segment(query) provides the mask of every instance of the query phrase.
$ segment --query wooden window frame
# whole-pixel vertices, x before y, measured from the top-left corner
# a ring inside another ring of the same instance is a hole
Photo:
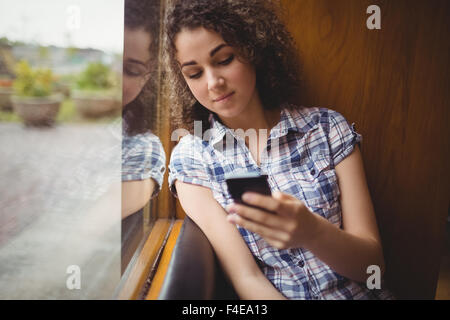
[[[152,296],[152,292],[148,293],[149,286],[155,274],[166,244],[169,238],[169,243],[172,249],[181,226],[181,220],[175,220],[184,218],[184,213],[171,193],[167,185],[168,171],[167,169],[164,175],[163,184],[157,198],[151,201],[143,211],[148,213],[144,217],[145,220],[150,221],[150,214],[155,215],[155,219],[149,231],[144,236],[124,272],[114,295],[115,299],[148,299]],[[171,151],[176,144],[170,140],[172,129],[170,118],[170,104],[168,99],[167,88],[163,80],[162,60],[163,58],[163,41],[164,19],[166,5],[165,1],[160,1],[160,39],[158,73],[157,89],[158,94],[157,99],[157,108],[155,133],[160,139],[166,154],[166,168],[168,168]]]

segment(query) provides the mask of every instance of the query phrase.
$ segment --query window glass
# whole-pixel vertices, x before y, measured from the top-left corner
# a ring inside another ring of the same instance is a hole
[[[159,0],[125,0],[124,25],[123,82],[123,103],[122,122],[123,126],[122,149],[122,210],[121,239],[122,243],[121,266],[122,273],[131,268],[151,230],[157,217],[156,205],[160,198],[160,192],[164,185],[164,177],[166,169],[166,155],[160,137],[160,115],[163,111],[159,109],[159,71],[160,5]]]
[[[122,107],[122,81],[124,0],[63,0],[59,1],[43,0],[34,2],[18,0],[0,3],[0,271],[0,299],[109,299],[121,279],[121,237]]]

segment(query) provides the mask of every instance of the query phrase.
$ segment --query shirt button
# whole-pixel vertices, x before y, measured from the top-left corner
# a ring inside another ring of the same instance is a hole
[[[298,264],[302,269],[304,266],[304,261],[302,260],[301,259],[298,263]]]
[[[314,176],[316,172],[315,169],[313,169],[310,171],[311,175],[313,175]]]

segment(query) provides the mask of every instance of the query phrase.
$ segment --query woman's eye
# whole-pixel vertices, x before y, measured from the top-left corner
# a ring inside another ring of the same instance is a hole
[[[129,66],[125,65],[123,69],[123,72],[127,75],[133,77],[137,77],[142,76],[145,74],[145,70],[142,69],[144,68],[141,68],[133,66]]]
[[[234,57],[234,55],[232,55],[226,59],[219,62],[220,65],[227,65],[233,61]]]
[[[125,74],[129,76],[136,77],[141,76],[141,73],[138,71],[126,68],[125,67],[124,72]]]
[[[129,76],[133,77],[137,77],[141,75],[140,74],[135,72],[133,72],[129,70],[125,70],[124,73]]]
[[[188,75],[188,78],[193,79],[197,79],[201,76],[201,72],[196,73],[191,75]]]

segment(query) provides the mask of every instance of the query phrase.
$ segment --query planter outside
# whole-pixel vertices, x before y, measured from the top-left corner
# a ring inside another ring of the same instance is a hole
[[[56,94],[46,97],[28,97],[12,96],[11,99],[13,104],[14,112],[21,118],[22,118],[26,126],[52,126],[54,123],[60,108],[60,105],[63,99],[62,94]]]
[[[77,110],[83,117],[88,118],[98,118],[106,116],[119,115],[121,110],[121,102],[118,98],[114,97],[110,97],[105,95],[101,95],[85,94],[81,92],[72,92],[72,99]]]
[[[0,110],[3,111],[12,111],[13,109],[11,98],[12,95],[14,91],[13,88],[9,87],[1,87],[0,85]]]

